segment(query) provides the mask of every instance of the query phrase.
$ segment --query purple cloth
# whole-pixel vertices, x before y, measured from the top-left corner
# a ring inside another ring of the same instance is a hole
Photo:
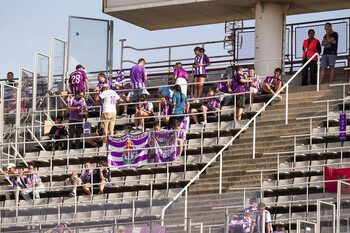
[[[230,232],[232,229],[239,230],[240,230],[245,233],[249,233],[251,227],[252,221],[249,217],[241,216],[236,216],[238,217],[233,217],[230,222],[229,228]]]
[[[179,78],[181,77],[186,79],[187,82],[188,80],[188,75],[186,71],[182,68],[176,68],[174,71],[174,75],[178,76],[176,77]]]
[[[143,103],[139,104],[139,107],[147,111],[151,111],[152,112],[151,115],[154,115],[153,108],[153,104],[150,102],[145,102],[147,103]]]
[[[272,83],[279,81],[281,81],[280,77],[279,76],[276,80],[273,76],[268,76],[264,81],[264,83],[268,83],[271,87],[274,87],[274,84]],[[282,86],[284,85],[283,80],[282,82]]]
[[[92,170],[86,170],[80,175],[80,179],[81,179],[83,183],[86,182],[91,182],[91,180]]]
[[[71,86],[71,90],[73,95],[76,95],[78,90],[84,90],[84,92],[88,91],[85,89],[85,81],[87,78],[87,77],[86,73],[82,70],[77,70],[71,73],[68,81]]]
[[[80,110],[76,109],[70,110],[70,115],[69,119],[78,121],[82,121],[83,119],[83,115],[79,114],[83,112],[86,107],[87,109],[87,105],[84,98],[82,98],[79,100],[76,99],[76,97],[72,97],[68,102],[68,107],[82,107],[82,109]]]
[[[130,71],[131,80],[131,84],[132,88],[145,88],[144,77],[147,77],[147,73],[145,68],[143,66],[139,65],[134,65]]]
[[[251,87],[255,88],[256,90],[257,88],[257,93],[261,94],[260,93],[262,92],[261,81],[260,77],[256,75],[253,76],[255,77],[248,77],[248,79],[251,79],[253,83],[256,83],[257,84],[256,87],[253,87],[252,83],[248,82],[249,83],[245,83],[245,86],[247,90]]]
[[[24,180],[23,177],[18,174],[9,174],[9,179],[11,182],[13,186],[14,187],[27,188]]]
[[[232,88],[231,88],[234,93],[243,93],[245,92],[245,88],[244,83],[240,82],[240,80],[244,79],[244,78],[243,74],[237,73],[233,76],[232,81]],[[246,94],[240,94],[243,96]]]
[[[217,89],[222,92],[225,93],[229,93],[228,89],[229,87],[229,83],[222,82],[218,82],[220,83],[217,83],[216,88]]]
[[[41,180],[39,173],[34,173],[36,174],[26,174],[26,177],[27,185],[31,185],[36,184],[42,181]]]
[[[200,56],[196,56],[194,61],[194,65],[197,65],[198,66],[199,67],[195,68],[195,73],[193,74],[197,75],[206,74],[206,70],[205,66],[199,66],[198,65],[200,64],[203,64],[210,63],[210,61],[206,54],[204,54]]]
[[[177,152],[176,154],[177,148],[173,146],[175,146],[177,142],[176,139],[176,134],[174,130],[170,130],[168,131],[150,132],[149,147],[156,147],[153,149],[151,149],[150,153],[155,155],[154,157],[154,161],[155,163],[162,162],[166,162],[175,160],[177,156]]]
[[[103,84],[108,84],[110,89],[112,89],[112,85],[110,81],[106,79],[105,80],[105,81],[101,83],[100,81],[97,85],[97,87],[100,89],[102,89]]]
[[[248,207],[243,211],[246,213],[253,212],[257,212],[258,211],[258,207],[256,206],[250,206],[252,207]]]
[[[212,98],[214,99],[210,99],[208,102],[208,104],[214,108],[219,108],[221,107],[220,100],[216,98]],[[208,111],[213,111],[213,110],[208,108]]]

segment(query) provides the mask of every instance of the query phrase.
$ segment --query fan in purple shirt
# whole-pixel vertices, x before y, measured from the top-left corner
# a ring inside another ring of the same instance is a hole
[[[245,93],[245,88],[244,84],[247,83],[252,82],[252,80],[245,79],[243,75],[243,67],[241,66],[237,66],[236,69],[236,73],[233,77],[232,82],[232,89],[234,93],[242,93],[237,95],[236,96],[236,107],[237,111],[236,116],[236,120],[241,120],[242,115],[244,107],[245,107],[245,96],[244,91]]]
[[[123,101],[125,103],[130,103],[132,98],[134,97],[133,91],[131,90],[131,86],[129,82],[127,82],[122,88],[120,91],[116,91],[117,93]],[[124,104],[123,107],[123,111],[122,116],[127,116],[128,105],[126,104]],[[121,111],[121,104],[119,103],[117,103],[117,113],[119,114]]]
[[[207,112],[214,111],[219,111],[221,106],[220,105],[220,101],[218,98],[214,98],[215,94],[216,93],[212,90],[210,90],[207,95],[210,99],[207,101],[205,101],[202,103],[201,110],[203,114],[203,122],[201,123],[206,124],[207,122]],[[191,113],[194,114],[192,117],[197,125],[199,121],[196,113],[198,113],[198,110],[193,108],[192,110],[191,108]],[[217,113],[213,113],[214,115]],[[210,98],[211,97],[213,98]]]
[[[76,71],[75,71],[70,74],[69,81],[68,79],[70,89],[74,96],[75,95],[76,95],[78,90],[83,90],[84,92],[88,92],[89,90],[89,85],[86,73],[84,71],[85,68],[81,65],[77,65],[76,67]],[[85,87],[84,85],[85,83]]]
[[[99,96],[98,92],[101,90],[102,90],[102,86],[105,84],[109,85],[109,88],[112,89],[112,85],[110,81],[107,79],[106,78],[104,73],[99,73],[98,76],[98,81],[99,81],[97,85],[94,89],[93,92],[97,92],[97,94],[94,94],[94,99],[95,103],[98,103],[100,99]]]
[[[117,76],[115,80],[115,86],[116,90],[118,90],[122,89],[123,85],[124,82],[126,81],[124,76],[125,74],[126,73],[122,70],[120,70],[117,74]]]
[[[281,72],[282,74],[282,69],[278,68],[276,68],[274,72],[274,76],[267,76],[265,80],[262,87],[263,91],[262,93],[265,94],[271,94],[275,95],[283,86],[283,82],[280,78]],[[282,97],[283,96],[277,95],[276,99],[281,101]],[[280,91],[283,93],[284,91],[285,90]]]
[[[232,92],[229,82],[229,75],[225,73],[222,77],[222,82],[217,83],[216,88],[216,95],[220,96],[220,100],[222,101],[223,99],[223,106],[227,106],[230,105],[232,98],[232,96],[230,95],[224,95],[227,94],[231,94]]]
[[[181,155],[183,151],[183,146],[186,141],[186,131],[182,129],[181,128],[182,121],[180,120],[176,120],[174,124],[174,130],[176,130],[177,141],[177,145],[178,147],[176,149],[176,156],[181,156]]]
[[[254,67],[250,67],[248,70],[248,75],[247,77],[245,73],[245,77],[246,79],[250,79],[253,81],[250,83],[246,83],[245,87],[247,88],[245,89],[251,93],[250,95],[251,99],[251,103],[253,103],[254,95],[255,94],[261,94],[261,82],[260,77],[255,74],[255,69]]]
[[[194,91],[194,98],[200,98],[202,95],[203,87],[203,83],[205,80],[206,76],[206,72],[205,67],[210,65],[210,61],[206,54],[204,54],[205,50],[204,49],[199,47],[195,47],[194,52],[196,56],[194,62],[193,69],[194,67],[194,82],[199,84],[195,84]],[[200,100],[196,101],[199,102],[199,101]]]
[[[178,62],[175,64],[174,77],[175,84],[177,84],[181,86],[182,92],[184,94],[187,96],[187,91],[188,75],[186,71],[182,68],[182,63],[180,62]]]
[[[66,229],[67,230],[68,230],[69,233],[71,233],[74,231],[68,227],[67,224],[60,223],[62,224],[59,224],[54,228],[47,231],[47,233],[64,233]]]
[[[133,66],[131,70],[130,69],[131,83],[131,87],[137,90],[134,90],[134,97],[137,102],[142,94],[147,94],[147,91],[143,88],[145,88],[145,84],[144,81],[146,81],[148,79],[146,70],[144,67],[146,63],[144,59],[142,58],[140,58],[137,65]]]

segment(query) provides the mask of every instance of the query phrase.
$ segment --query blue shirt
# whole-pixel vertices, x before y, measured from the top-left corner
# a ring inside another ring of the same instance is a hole
[[[163,86],[165,87],[161,87],[158,89],[162,91],[161,94],[161,95],[165,97],[165,96],[169,96],[167,97],[172,98],[173,94],[173,92],[172,88],[168,86]]]
[[[183,93],[182,96],[182,103],[181,101],[181,97],[179,92],[177,92],[173,94],[172,98],[172,102],[176,104],[174,110],[174,114],[177,115],[184,114],[185,103],[187,103],[187,99],[185,95]]]

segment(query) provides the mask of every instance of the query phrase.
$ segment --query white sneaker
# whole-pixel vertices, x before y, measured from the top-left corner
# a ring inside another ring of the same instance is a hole
[[[278,95],[276,97],[277,100],[282,100],[282,96]]]
[[[140,130],[142,130],[142,125],[139,125],[137,128]]]
[[[132,129],[137,130],[139,128],[137,126],[133,126]]]
[[[207,121],[203,121],[202,124],[205,124],[203,125],[207,124]]]

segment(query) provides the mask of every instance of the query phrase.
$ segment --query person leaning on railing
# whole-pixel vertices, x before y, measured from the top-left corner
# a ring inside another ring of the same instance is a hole
[[[39,173],[37,170],[34,170],[34,166],[33,165],[29,165],[27,171],[21,171],[20,174],[22,177],[25,173],[26,179],[26,184],[28,188],[35,188],[35,190],[31,189],[25,190],[24,192],[29,194],[31,193],[35,194],[35,198],[40,198],[40,193],[44,192],[45,191],[45,187],[41,180]]]
[[[175,121],[177,120],[181,122],[184,120],[184,116],[175,116],[177,115],[181,115],[185,114],[189,112],[190,105],[188,101],[186,96],[182,93],[181,86],[179,85],[175,85],[174,88],[174,93],[172,98],[172,102],[168,101],[166,102],[169,104],[172,106],[173,106],[173,114],[170,118],[168,126],[168,128],[173,128],[174,126]]]

